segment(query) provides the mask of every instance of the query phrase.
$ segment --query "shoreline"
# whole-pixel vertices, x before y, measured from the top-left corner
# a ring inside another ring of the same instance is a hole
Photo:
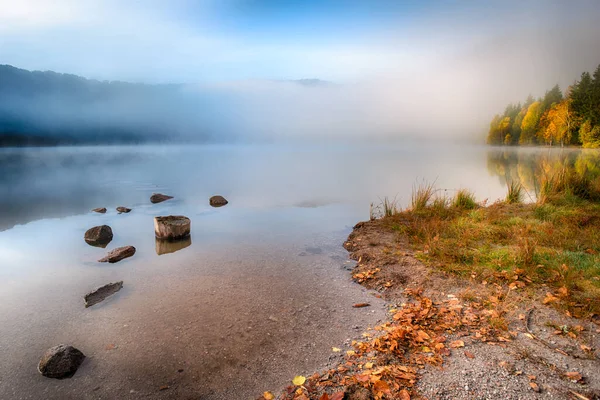
[[[353,280],[371,290],[391,305],[387,322],[363,334],[363,341],[353,342],[355,350],[348,352],[336,367],[310,375],[303,385],[290,385],[276,399],[462,399],[502,397],[506,399],[552,398],[595,399],[600,395],[600,379],[596,378],[599,363],[596,351],[600,346],[599,326],[588,320],[575,318],[545,302],[547,286],[521,292],[510,285],[479,281],[474,275],[464,278],[425,264],[419,259],[423,252],[412,246],[406,234],[399,234],[387,217],[357,223],[343,245],[357,264],[352,271]],[[575,327],[574,333],[557,334],[557,327]],[[258,399],[270,399],[270,391]],[[502,319],[506,325],[500,327],[496,320]]]

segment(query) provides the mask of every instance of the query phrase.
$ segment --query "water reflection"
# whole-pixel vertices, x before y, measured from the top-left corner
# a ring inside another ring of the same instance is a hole
[[[600,177],[600,152],[596,150],[580,149],[549,149],[541,151],[537,149],[520,149],[509,148],[505,149],[493,149],[488,152],[487,166],[490,173],[498,177],[502,185],[506,185],[512,182],[519,182],[528,193],[532,200],[538,197],[544,180],[561,170],[567,170],[585,179],[594,180]]]
[[[171,240],[161,239],[155,238],[155,249],[157,255],[162,255],[166,254],[173,253],[186,248],[190,246],[192,242],[191,241],[191,235],[179,240]]]

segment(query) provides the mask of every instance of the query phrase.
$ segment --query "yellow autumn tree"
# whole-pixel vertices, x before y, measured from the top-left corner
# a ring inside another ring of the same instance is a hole
[[[563,146],[571,141],[571,131],[574,117],[570,107],[570,100],[564,100],[559,103],[552,106],[544,116],[542,136],[544,140],[547,144],[559,144]]]
[[[521,126],[521,133],[519,141],[520,144],[531,144],[535,143],[535,136],[542,111],[541,108],[541,101],[536,101],[529,106],[527,111],[523,119]]]

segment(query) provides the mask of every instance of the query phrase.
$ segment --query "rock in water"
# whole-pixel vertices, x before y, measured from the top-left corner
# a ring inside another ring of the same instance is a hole
[[[136,251],[135,247],[131,246],[123,246],[125,247],[120,247],[113,250],[108,253],[107,256],[97,261],[104,262],[115,263],[125,258],[130,257],[134,255]]]
[[[190,233],[191,222],[190,219],[184,216],[160,216],[154,218],[155,236],[160,239],[176,240],[187,237]]]
[[[96,208],[92,210],[93,212],[102,213],[106,213],[107,209],[103,207],[104,208]]]
[[[86,308],[90,307],[102,301],[108,297],[119,291],[123,286],[123,280],[115,283],[110,283],[99,288],[89,293],[84,296],[85,304]]]
[[[220,207],[228,204],[228,202],[223,196],[217,195],[216,196],[212,196],[209,200],[210,205],[214,207]]]
[[[90,229],[85,232],[84,238],[87,243],[94,246],[98,246],[105,247],[113,238],[113,233],[111,228],[107,225],[103,225],[101,226],[97,226]]]
[[[47,377],[52,378],[61,379],[73,376],[85,358],[85,355],[77,349],[71,346],[61,344],[48,349],[39,362],[38,369],[41,374]]]
[[[115,209],[120,213],[128,213],[132,210],[131,209],[126,207],[120,206]]]
[[[170,196],[158,193],[154,193],[150,198],[150,201],[155,204],[155,203],[159,203],[173,198],[173,196]]]

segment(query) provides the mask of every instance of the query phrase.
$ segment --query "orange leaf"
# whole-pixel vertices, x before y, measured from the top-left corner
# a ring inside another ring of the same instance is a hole
[[[370,306],[370,303],[358,303],[353,305],[354,308],[361,308]]]
[[[567,372],[565,373],[565,377],[574,382],[577,382],[582,380],[583,378],[581,374],[578,372],[575,371],[571,372]]]
[[[389,385],[384,381],[382,380],[376,381],[373,387],[376,392],[381,392],[387,395],[389,395],[391,392]]]
[[[464,341],[460,340],[457,340],[450,343],[450,345],[451,348],[458,348],[463,347],[465,346]]]
[[[330,400],[328,395],[327,393],[323,393],[323,394],[320,398],[319,400]]]
[[[534,390],[534,391],[539,393],[540,391],[540,389],[538,385],[534,382],[529,382],[529,384],[532,390]]]
[[[548,292],[547,294],[546,292],[546,296],[543,301],[543,304],[547,304],[558,301],[558,297],[555,296]]]
[[[338,391],[340,392],[333,393],[330,399],[331,400],[343,400],[344,396],[344,391]]]
[[[399,392],[399,400],[410,400],[410,396],[409,392],[405,389],[404,389]]]
[[[474,359],[475,357],[475,355],[474,354],[470,352],[465,350],[464,352],[465,356],[471,359]]]

